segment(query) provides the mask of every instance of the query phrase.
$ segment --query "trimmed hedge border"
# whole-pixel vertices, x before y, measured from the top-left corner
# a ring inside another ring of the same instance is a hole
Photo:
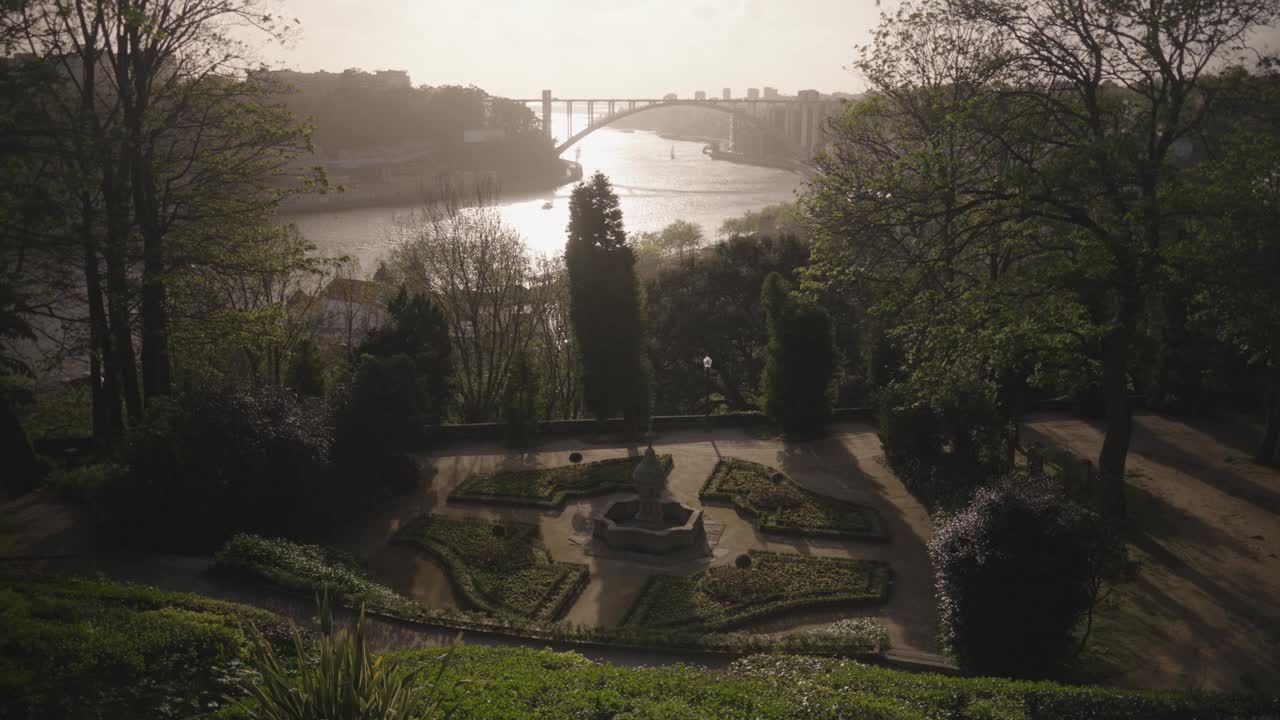
[[[467,489],[478,484],[506,475],[532,474],[577,471],[588,475],[608,465],[627,463],[634,467],[642,458],[638,456],[593,461],[589,463],[536,469],[502,471],[469,477],[457,486],[446,499],[451,503],[473,503],[537,508],[547,510],[561,510],[569,500],[594,497],[634,489],[629,476],[625,483],[610,482],[584,488],[559,488],[548,496],[475,492]],[[662,454],[659,459],[665,473],[669,475],[674,465],[671,454]]]
[[[719,461],[699,492],[699,498],[704,504],[717,503],[734,507],[740,514],[749,519],[763,532],[794,536],[886,542],[889,537],[879,513],[873,508],[825,496],[806,489],[781,472],[761,464],[735,458],[728,457]],[[806,527],[778,524],[768,511],[755,507],[744,494],[719,490],[718,485],[724,471],[732,462],[758,469],[765,476],[782,475],[786,484],[813,500],[816,504],[845,509],[858,513],[867,519],[873,528],[867,531],[858,531],[816,527]]]
[[[538,526],[524,523],[506,522],[496,523],[477,519],[427,515],[412,520],[398,531],[390,542],[424,551],[439,561],[448,577],[470,606],[495,615],[511,615],[545,621],[556,621],[566,612],[589,582],[589,569],[584,565],[548,560],[549,565],[562,571],[555,583],[546,589],[539,601],[537,611],[529,616],[489,596],[479,587],[472,570],[473,563],[448,544],[426,535],[423,526],[437,518],[449,522],[482,525],[491,531],[501,527],[506,532],[518,532],[536,544],[533,552],[547,553],[542,545]]]
[[[253,581],[310,600],[316,592],[328,588],[337,603],[354,610],[363,606],[369,615],[399,622],[452,630],[482,632],[491,635],[580,646],[649,650],[678,650],[715,655],[736,656],[766,652],[776,652],[856,658],[871,662],[882,662],[887,645],[881,638],[855,638],[845,634],[801,633],[780,636],[733,632],[703,632],[617,627],[599,627],[528,619],[509,615],[495,616],[476,612],[428,607],[369,579],[363,571],[341,555],[323,548],[241,534],[233,537],[216,556],[212,571],[230,577]],[[276,548],[271,552],[262,552],[262,548]],[[330,558],[318,563],[317,558]]]
[[[723,631],[800,610],[840,607],[857,607],[883,604],[888,598],[892,581],[892,571],[886,562],[840,558],[811,557],[757,550],[752,550],[747,553],[753,560],[753,569],[761,559],[773,558],[788,561],[846,566],[861,565],[868,567],[868,586],[865,591],[840,593],[821,596],[779,598],[755,607],[745,606],[742,610],[717,621],[700,623],[695,619],[670,623],[650,624],[649,627],[695,629],[705,632]],[[622,625],[626,626],[636,621],[637,615],[646,612],[664,593],[660,587],[672,578],[687,579],[682,576],[652,575],[646,582],[623,618]],[[753,570],[720,565],[686,578],[694,582],[711,572],[739,571],[748,572]]]

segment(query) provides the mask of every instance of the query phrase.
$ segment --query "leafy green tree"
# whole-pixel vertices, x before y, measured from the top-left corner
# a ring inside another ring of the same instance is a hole
[[[654,369],[655,406],[661,413],[703,413],[707,378],[701,362],[704,355],[713,357],[712,384],[730,409],[742,411],[763,408],[758,387],[764,367],[768,331],[759,291],[771,271],[790,278],[808,259],[809,247],[794,237],[737,237],[719,242],[687,263],[678,263],[663,270],[645,286],[646,311],[652,339],[651,362]]]
[[[324,393],[324,368],[319,351],[315,343],[309,340],[302,340],[295,349],[289,366],[287,378],[288,385],[303,397],[322,397]]]
[[[452,360],[448,326],[444,315],[428,296],[418,293],[410,294],[403,285],[388,303],[389,321],[385,325],[370,332],[357,353],[385,359],[401,356],[408,359],[413,368],[413,382],[401,387],[414,389],[417,411],[425,424],[435,425],[440,423],[448,409],[451,391]]]
[[[761,301],[766,313],[769,331],[765,367],[761,383],[767,413],[777,421],[788,434],[801,435],[819,433],[830,416],[835,398],[835,383],[841,360],[836,346],[832,320],[826,310],[799,294],[790,292],[778,273],[771,273],[764,281]]]
[[[532,444],[537,431],[539,413],[540,389],[539,378],[531,358],[526,354],[521,354],[515,362],[504,393],[503,403],[504,438],[507,445],[511,447],[526,447]]]
[[[646,426],[650,414],[652,373],[646,353],[640,294],[632,249],[628,244],[618,200],[607,177],[600,172],[574,187],[570,202],[570,218],[565,258],[570,283],[571,317],[581,355],[584,404],[601,421],[621,412],[629,433],[638,433]]]

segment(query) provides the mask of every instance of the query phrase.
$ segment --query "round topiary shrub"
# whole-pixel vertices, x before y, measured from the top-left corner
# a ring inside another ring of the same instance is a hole
[[[582,461],[583,457],[581,453],[576,451],[569,454],[569,459],[571,463],[578,463]]]
[[[493,525],[491,529],[492,535],[498,538],[502,538],[506,536],[506,527],[501,525]]]
[[[735,567],[742,569],[749,569],[752,565],[752,557],[747,553],[741,553],[735,559]]]
[[[787,478],[783,473],[779,472],[775,472],[770,475],[770,481],[776,484],[783,484],[786,482]]]
[[[977,490],[969,504],[940,523],[928,548],[934,566],[943,641],[965,671],[1021,677],[1044,676],[1059,668],[1077,646],[1072,633],[1096,600],[1098,579],[1115,552],[1110,533],[1097,516],[1069,499],[1051,479],[1021,475],[1010,476]]]

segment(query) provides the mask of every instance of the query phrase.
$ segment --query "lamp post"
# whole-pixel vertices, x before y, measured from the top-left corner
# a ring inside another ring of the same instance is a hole
[[[704,368],[704,372],[706,392],[706,415],[710,416],[711,410],[711,395],[710,372],[712,365],[712,360],[709,355],[703,358],[702,363]]]

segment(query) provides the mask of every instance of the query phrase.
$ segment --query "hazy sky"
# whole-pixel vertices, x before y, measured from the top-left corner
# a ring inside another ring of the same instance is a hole
[[[282,11],[301,20],[300,34],[289,49],[265,49],[264,59],[291,69],[340,71],[349,67],[408,70],[415,84],[476,84],[495,95],[535,97],[546,87],[559,96],[658,96],[671,91],[687,97],[699,89],[718,96],[724,86],[741,96],[745,87],[773,86],[788,94],[810,87],[825,92],[860,90],[860,82],[848,69],[855,44],[865,42],[879,15],[874,0],[281,0]]]

